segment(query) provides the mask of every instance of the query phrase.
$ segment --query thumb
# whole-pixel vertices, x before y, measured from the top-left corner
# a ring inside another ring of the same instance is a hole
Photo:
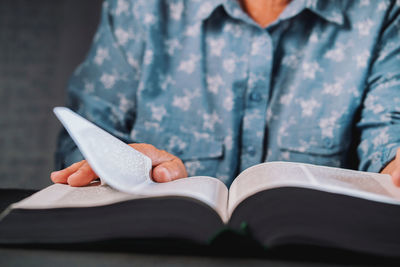
[[[158,165],[154,168],[153,167],[153,172],[152,176],[155,182],[165,182],[172,181],[178,179],[187,177],[187,173],[184,165],[180,159],[178,158],[174,158],[173,160],[164,162]]]
[[[400,168],[397,168],[396,171],[395,169],[391,175],[393,183],[398,187],[400,187]]]
[[[186,169],[182,161],[177,157],[169,153],[164,150],[160,150],[150,144],[138,143],[130,144],[131,147],[146,155],[151,158],[153,167],[152,176],[153,180],[157,182],[166,182],[182,178],[187,177]]]
[[[391,174],[392,180],[395,185],[399,187],[400,187],[400,148],[398,148],[397,151],[396,156],[394,162],[394,168]]]
[[[383,171],[382,173],[390,174],[393,182],[397,187],[400,187],[400,148],[398,148],[396,154],[395,159],[391,162],[388,165]]]

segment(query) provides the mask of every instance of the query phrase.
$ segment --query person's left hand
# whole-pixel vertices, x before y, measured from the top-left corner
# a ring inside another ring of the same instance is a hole
[[[395,159],[388,164],[381,172],[383,174],[387,174],[391,175],[393,183],[397,186],[400,187],[400,148],[398,148],[397,151]]]

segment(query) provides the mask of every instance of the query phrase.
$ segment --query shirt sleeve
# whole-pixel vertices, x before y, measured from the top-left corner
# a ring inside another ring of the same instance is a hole
[[[361,112],[361,118],[357,126],[360,130],[361,138],[357,151],[360,159],[359,169],[365,171],[378,172],[382,170],[388,163],[394,159],[397,148],[400,147],[400,6],[395,4],[391,10],[389,10],[386,22],[383,26],[378,44],[377,44],[374,61],[373,61],[367,83],[368,89],[365,96]]]
[[[129,133],[134,122],[135,114],[135,96],[139,81],[141,59],[143,46],[142,42],[140,25],[134,21],[134,15],[127,6],[118,6],[116,1],[104,1],[102,11],[101,20],[90,50],[85,60],[75,71],[69,81],[68,88],[67,104],[69,108],[126,142],[130,142]],[[63,129],[59,136],[55,158],[56,169],[64,168],[75,162],[82,160],[83,156],[65,130]]]

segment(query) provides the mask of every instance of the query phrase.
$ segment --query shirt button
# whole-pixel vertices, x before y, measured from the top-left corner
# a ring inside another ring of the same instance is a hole
[[[254,146],[248,146],[246,149],[247,153],[252,156],[254,156],[256,154],[256,150]]]
[[[323,140],[324,146],[328,148],[332,148],[333,146],[333,141],[329,138],[324,138]]]
[[[254,101],[255,102],[260,102],[262,99],[262,97],[260,93],[258,92],[252,92],[250,95],[250,100]]]

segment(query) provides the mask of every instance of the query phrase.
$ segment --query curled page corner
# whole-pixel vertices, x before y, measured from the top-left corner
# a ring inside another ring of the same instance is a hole
[[[137,192],[136,188],[140,187],[140,185],[153,183],[150,174],[152,166],[152,162],[150,158],[131,147],[109,133],[67,108],[63,107],[55,107],[54,112],[65,128],[93,170],[99,177],[102,184],[106,184],[120,191],[130,193]]]
[[[107,185],[107,184],[104,179],[99,178],[100,180],[100,185],[104,186]]]

